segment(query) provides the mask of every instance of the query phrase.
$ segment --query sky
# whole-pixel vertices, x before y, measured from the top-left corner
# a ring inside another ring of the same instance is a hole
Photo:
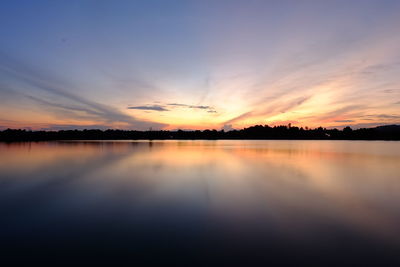
[[[2,0],[0,6],[0,129],[13,128],[56,130],[93,128],[102,129],[112,128],[145,130],[150,129],[237,129],[257,124],[266,125],[292,125],[306,127],[371,127],[387,124],[400,124],[400,0],[323,0],[274,0],[252,1],[194,0],[92,1],[57,0],[41,1]]]

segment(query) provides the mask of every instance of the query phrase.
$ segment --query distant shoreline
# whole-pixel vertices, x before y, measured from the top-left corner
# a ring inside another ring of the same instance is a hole
[[[184,131],[180,130],[174,131],[167,131],[163,130],[155,131],[117,130],[71,130],[49,131],[32,131],[17,129],[9,129],[0,131],[0,142],[36,141],[40,141],[99,140],[389,140],[400,140],[400,125],[388,125],[371,128],[364,128],[353,130],[348,126],[342,130],[334,129],[328,129],[320,127],[313,129],[285,126],[276,126],[272,127],[268,126],[257,125],[239,130],[223,131],[225,130],[204,130]]]

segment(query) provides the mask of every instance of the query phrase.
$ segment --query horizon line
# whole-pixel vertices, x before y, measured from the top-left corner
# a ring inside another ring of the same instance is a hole
[[[259,126],[263,127],[276,128],[281,127],[292,128],[296,128],[306,130],[314,130],[322,128],[328,130],[341,130],[345,128],[349,128],[353,130],[366,129],[372,129],[380,127],[389,126],[400,126],[400,121],[399,123],[389,124],[380,124],[375,126],[369,127],[362,127],[356,128],[352,125],[342,126],[337,126],[325,127],[321,125],[317,127],[299,126],[288,124],[275,125],[271,126],[267,124],[256,124],[249,126],[240,128],[236,128],[224,129],[224,126],[220,129],[213,128],[201,129],[189,129],[179,128],[167,130],[163,129],[153,129],[150,126],[148,130],[131,129],[109,128],[106,127],[102,128],[101,127],[95,128],[86,128],[56,129],[45,128],[34,130],[30,127],[14,128],[7,127],[7,128],[0,129],[0,133],[9,130],[16,130],[34,132],[48,132],[71,131],[79,131],[90,130],[105,131],[109,130],[118,131],[125,131],[148,132],[154,132],[159,131],[170,132],[183,131],[187,132],[204,131],[223,131],[227,132],[232,131],[238,131],[247,129]]]

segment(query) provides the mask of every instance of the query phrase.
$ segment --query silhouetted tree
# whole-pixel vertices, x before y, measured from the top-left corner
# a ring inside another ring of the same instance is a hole
[[[116,130],[112,129],[104,130],[71,130],[49,131],[30,131],[18,129],[9,129],[0,131],[0,141],[31,141],[54,140],[135,140],[143,139],[150,140],[156,139],[160,140],[169,139],[311,139],[317,139],[322,140],[326,139],[335,140],[345,139],[370,140],[400,140],[400,125],[395,125],[381,126],[373,128],[364,128],[353,130],[349,127],[345,127],[343,130],[333,129],[328,129],[320,127],[315,129],[303,128],[294,127],[290,125],[290,127],[284,125],[271,127],[267,125],[257,125],[239,130],[224,131],[210,130],[203,130],[187,131],[179,130],[175,131],[153,130],[146,131],[124,130]]]

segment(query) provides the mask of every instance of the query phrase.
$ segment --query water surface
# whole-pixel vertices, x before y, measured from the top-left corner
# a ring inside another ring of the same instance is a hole
[[[102,263],[179,264],[187,266],[200,265],[261,265],[269,263],[339,265],[356,264],[395,265],[400,263],[400,142],[369,141],[140,141],[67,141],[61,142],[0,143],[0,227],[1,253],[7,260],[46,261],[61,263],[75,263],[82,261]]]

